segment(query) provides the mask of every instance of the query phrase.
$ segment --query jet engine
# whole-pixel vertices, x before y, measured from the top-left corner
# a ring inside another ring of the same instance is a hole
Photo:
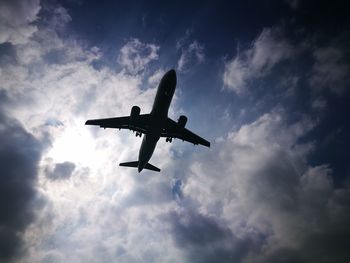
[[[181,115],[178,120],[178,125],[183,128],[184,128],[187,122],[187,117],[183,115]]]
[[[140,107],[136,106],[133,106],[131,110],[130,116],[130,120],[132,124],[135,120],[136,120],[140,113]]]

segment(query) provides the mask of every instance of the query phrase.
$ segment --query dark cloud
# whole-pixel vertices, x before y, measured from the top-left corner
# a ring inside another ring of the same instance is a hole
[[[48,178],[52,180],[61,180],[70,178],[75,168],[76,167],[74,163],[66,161],[67,162],[59,163],[55,164],[54,168],[51,170],[51,169],[47,167],[45,170],[45,173]]]
[[[10,65],[14,63],[16,61],[13,59],[15,56],[15,51],[16,53],[14,46],[9,43],[2,43],[4,44],[0,44],[0,64],[1,68],[3,65]]]
[[[349,64],[346,55],[345,48],[329,46],[330,47],[319,47],[314,50],[313,54],[315,61],[312,71],[312,76],[310,82],[311,86],[315,89],[319,90],[323,88],[328,88],[330,91],[340,95],[348,88],[347,83],[349,83]]]
[[[40,159],[43,148],[42,144],[23,128],[16,120],[8,118],[4,114],[0,112],[0,167],[1,165],[0,184],[0,262],[9,261],[24,250],[21,238],[24,230],[34,220],[35,210],[41,202],[37,202],[39,197],[36,190],[38,163]]]
[[[242,239],[235,236],[231,229],[220,223],[215,218],[202,215],[201,213],[189,212],[178,213],[174,212],[170,214],[170,219],[172,230],[172,234],[176,244],[180,248],[184,250],[188,258],[189,262],[240,262],[244,256],[255,247],[254,242],[248,238],[246,239]]]
[[[298,139],[314,127],[307,122],[286,125],[284,118],[272,115],[263,117],[254,123],[241,127],[237,133],[231,134],[230,138],[213,145],[211,153],[206,153],[199,158],[197,164],[192,164],[192,173],[184,179],[183,194],[180,204],[189,211],[202,211],[199,213],[189,212],[172,214],[171,222],[175,243],[188,257],[188,261],[209,262],[349,262],[350,254],[346,247],[346,240],[350,235],[349,223],[350,219],[349,190],[348,186],[340,189],[335,188],[332,179],[332,169],[326,165],[312,167],[306,162],[310,146],[298,144]],[[218,207],[219,202],[223,205],[223,209],[213,212],[212,206]],[[212,155],[219,157],[213,161]],[[189,199],[194,201],[189,203]]]
[[[264,258],[263,258],[260,260],[261,262],[282,263],[304,262],[305,262],[300,256],[298,251],[290,248],[281,248],[275,251],[274,251]]]
[[[172,190],[171,188],[174,197],[176,200],[181,199],[183,197],[182,188],[182,181],[180,179],[176,179],[173,183]]]

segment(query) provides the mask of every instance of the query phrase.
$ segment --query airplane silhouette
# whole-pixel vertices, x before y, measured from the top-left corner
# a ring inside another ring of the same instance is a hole
[[[161,170],[149,163],[148,163],[153,153],[157,143],[160,137],[166,137],[166,142],[171,143],[173,138],[178,138],[194,144],[200,144],[209,147],[211,143],[185,128],[187,121],[187,117],[183,115],[180,116],[177,122],[168,117],[168,110],[174,94],[177,80],[175,70],[171,69],[162,78],[160,82],[152,109],[149,114],[140,114],[140,108],[137,106],[133,106],[131,110],[130,116],[111,118],[87,120],[85,124],[88,125],[97,125],[103,128],[110,128],[127,129],[136,131],[136,136],[140,137],[145,134],[140,148],[138,161],[120,163],[119,166],[136,167],[140,173],[143,169],[147,169],[159,172]]]

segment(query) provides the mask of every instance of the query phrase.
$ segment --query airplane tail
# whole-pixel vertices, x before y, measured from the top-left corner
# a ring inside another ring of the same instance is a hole
[[[134,162],[130,162],[120,163],[119,166],[132,167],[133,167],[137,168],[139,163],[138,161],[132,161]],[[145,169],[151,170],[153,171],[160,172],[160,169],[156,167],[149,163],[147,163],[144,168]]]

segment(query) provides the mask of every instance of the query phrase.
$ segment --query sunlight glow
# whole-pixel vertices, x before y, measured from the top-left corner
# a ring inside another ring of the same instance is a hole
[[[52,158],[56,163],[60,162],[69,161],[73,162],[77,165],[85,166],[89,166],[90,162],[96,161],[95,144],[95,140],[85,126],[76,126],[67,128],[60,134],[54,142],[52,149],[48,153],[48,157]]]

